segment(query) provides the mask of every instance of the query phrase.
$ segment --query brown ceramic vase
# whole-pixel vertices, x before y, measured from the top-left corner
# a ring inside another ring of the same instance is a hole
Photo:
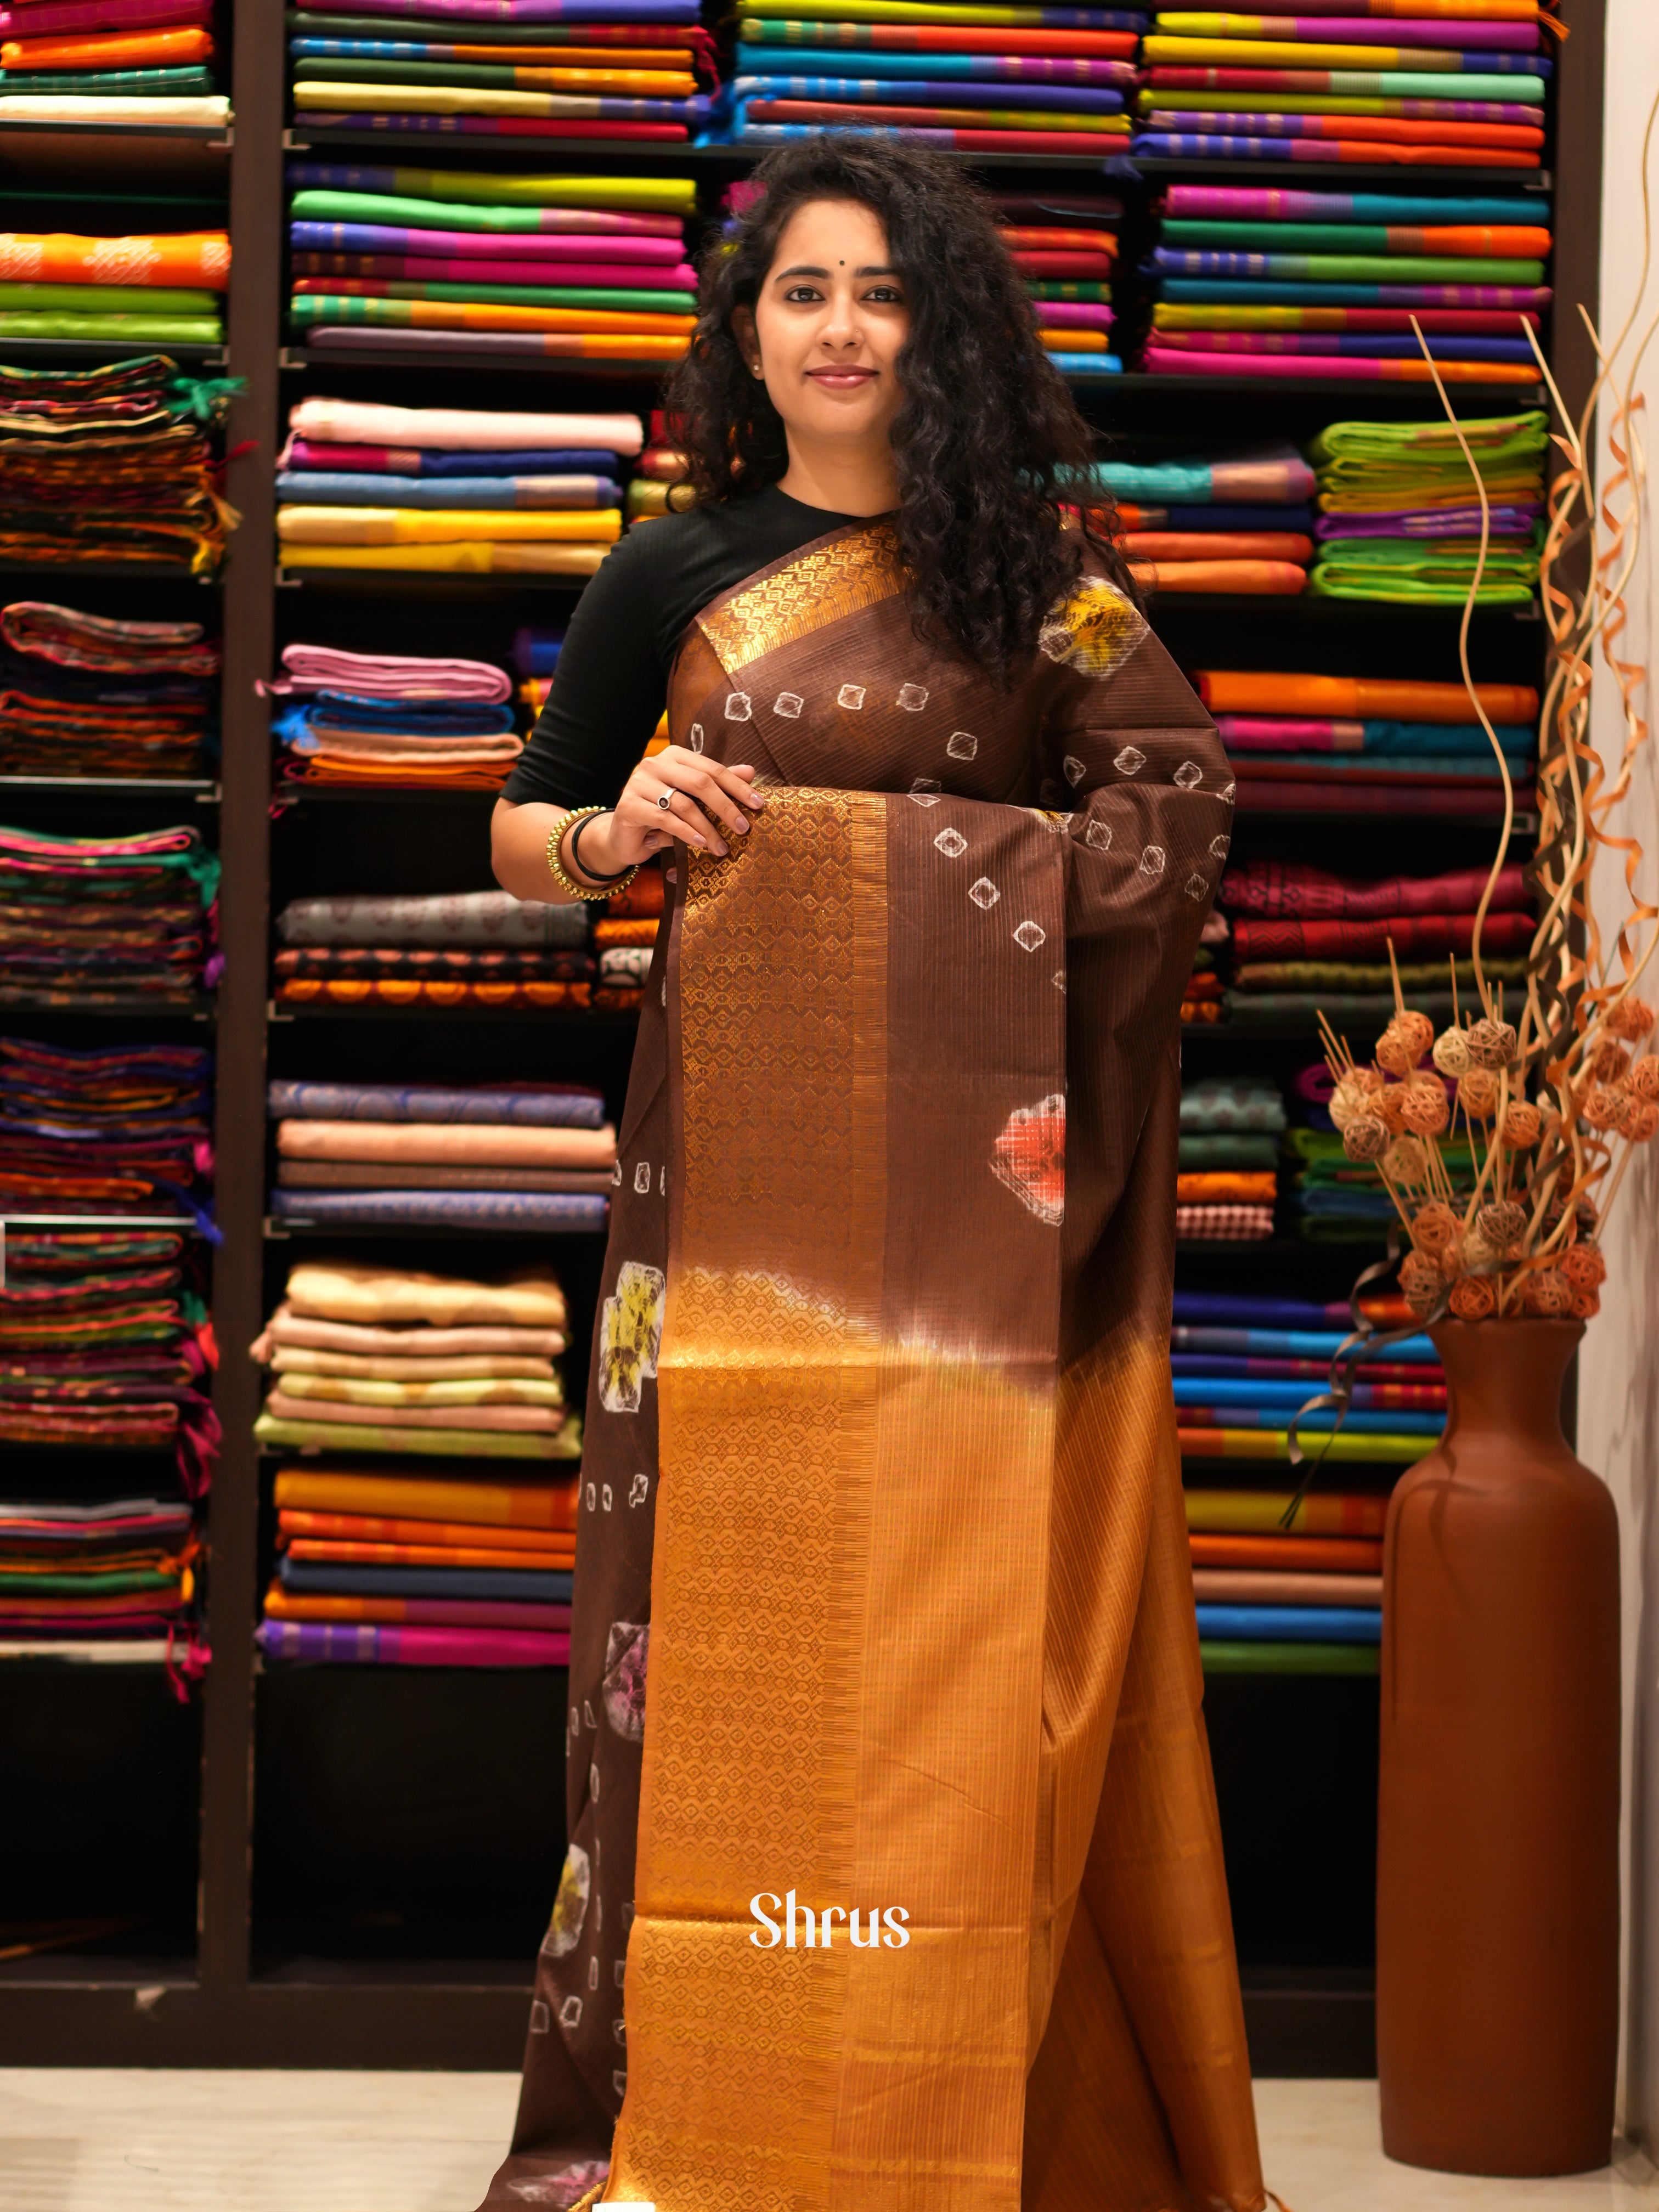
[[[1564,1375],[1583,1329],[1578,1322],[1525,1320],[1441,1324],[1431,1332],[1447,1370],[1450,1408],[1444,1437],[1395,1487],[1385,1532],[1377,1908],[1376,2024],[1383,2147],[1389,2157],[1425,2168],[1496,2176],[1540,2176],[1589,2170],[1608,2161],[1613,2117],[1619,1974],[1620,1651],[1619,1534],[1607,1487],[1566,1447],[1558,1416]]]

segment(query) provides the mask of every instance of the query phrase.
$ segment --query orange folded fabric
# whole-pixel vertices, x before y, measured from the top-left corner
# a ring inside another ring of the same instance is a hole
[[[1130,565],[1137,581],[1165,592],[1218,593],[1294,596],[1305,590],[1307,570],[1289,562],[1248,560],[1156,562],[1132,560]]]
[[[1164,563],[1222,560],[1306,563],[1313,558],[1314,546],[1310,537],[1296,532],[1129,532],[1120,541],[1125,554],[1132,558]]]
[[[416,1164],[599,1170],[611,1168],[617,1157],[615,1131],[608,1123],[598,1129],[523,1127],[513,1125],[338,1121],[319,1119],[283,1120],[276,1125],[276,1146],[283,1158],[376,1163],[405,1161]]]
[[[593,942],[598,949],[618,946],[654,946],[659,924],[657,919],[642,917],[597,921],[593,927]]]
[[[231,249],[228,234],[223,231],[160,235],[142,234],[112,238],[64,234],[0,233],[0,280],[138,286],[185,287],[222,291],[228,289]]]
[[[1358,1574],[1381,1573],[1383,1546],[1380,1540],[1325,1537],[1228,1535],[1193,1533],[1188,1535],[1193,1567],[1220,1567],[1269,1570],[1290,1569]]]
[[[1203,703],[1212,711],[1252,714],[1391,720],[1443,724],[1467,724],[1474,719],[1468,691],[1462,684],[1237,671],[1196,671],[1190,678]],[[1488,684],[1475,686],[1481,707],[1494,724],[1522,724],[1534,720],[1539,705],[1536,690],[1526,685]]]
[[[428,1521],[459,1522],[547,1530],[575,1530],[578,1504],[576,1482],[506,1484],[480,1480],[448,1481],[403,1474],[365,1475],[350,1468],[285,1468],[275,1477],[275,1502],[278,1509],[311,1509],[325,1511],[389,1515]]]
[[[1277,1181],[1274,1172],[1200,1171],[1177,1175],[1177,1204],[1234,1203],[1273,1205],[1276,1200]]]
[[[295,1539],[513,1551],[520,1559],[573,1553],[574,1534],[535,1528],[507,1528],[473,1522],[440,1522],[284,1508],[278,1516],[278,1542]]]
[[[12,40],[0,43],[0,65],[5,71],[106,70],[196,64],[211,60],[215,51],[212,35],[203,27],[186,27],[139,33]]]

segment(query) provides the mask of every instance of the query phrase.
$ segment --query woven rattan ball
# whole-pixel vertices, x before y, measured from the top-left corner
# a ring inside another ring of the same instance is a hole
[[[1445,1128],[1451,1111],[1443,1086],[1437,1079],[1412,1081],[1402,1087],[1406,1092],[1400,1111],[1405,1129],[1419,1136],[1434,1136]]]
[[[1443,1075],[1455,1079],[1464,1074],[1472,1065],[1466,1033],[1460,1029],[1451,1028],[1445,1030],[1435,1040],[1432,1049],[1433,1064]]]
[[[1416,1067],[1429,1049],[1433,1039],[1433,1027],[1425,1016],[1408,1011],[1393,1018],[1376,1045],[1376,1058],[1380,1066],[1394,1074],[1404,1076]]]
[[[1513,1200],[1494,1200],[1481,1206],[1476,1213],[1474,1226],[1483,1240],[1499,1254],[1507,1254],[1518,1244],[1525,1231],[1528,1219],[1525,1207]]]
[[[1634,996],[1626,998],[1615,1006],[1608,1018],[1607,1025],[1614,1036],[1632,1042],[1638,1042],[1648,1035],[1654,1026],[1656,1017],[1654,1007]]]
[[[1444,1285],[1439,1270],[1433,1262],[1415,1251],[1408,1252],[1401,1263],[1399,1279],[1401,1292],[1413,1313],[1421,1318],[1435,1310],[1444,1293]]]
[[[1508,1065],[1514,1056],[1517,1043],[1516,1032],[1510,1024],[1484,1018],[1472,1025],[1468,1034],[1468,1043],[1471,1059],[1476,1066],[1499,1071]]]
[[[1604,1132],[1619,1127],[1625,1109],[1625,1094],[1622,1088],[1597,1085],[1592,1086],[1585,1097],[1582,1109],[1583,1120],[1594,1130]]]
[[[1651,1139],[1659,1129],[1659,1106],[1651,1102],[1626,1097],[1625,1112],[1620,1126],[1623,1134],[1631,1143],[1644,1143]]]
[[[1638,1058],[1632,1065],[1627,1080],[1629,1088],[1644,1099],[1659,1102],[1659,1056],[1650,1054]]]
[[[1574,1293],[1565,1277],[1558,1268],[1546,1268],[1532,1272],[1526,1277],[1522,1302],[1527,1313],[1537,1317],[1556,1318],[1567,1316],[1572,1304]]]
[[[1406,1086],[1402,1084],[1391,1084],[1376,1095],[1371,1103],[1372,1112],[1384,1122],[1391,1135],[1398,1135],[1405,1130],[1404,1109],[1406,1100]]]
[[[1458,1083],[1458,1103],[1467,1115],[1476,1120],[1484,1121],[1490,1118],[1496,1107],[1498,1093],[1498,1078],[1484,1067],[1474,1066]]]
[[[1334,1125],[1339,1131],[1345,1130],[1353,1117],[1368,1111],[1370,1098],[1380,1085],[1380,1077],[1375,1084],[1364,1081],[1363,1077],[1376,1074],[1376,1071],[1354,1069],[1340,1079],[1334,1087],[1328,1108]]]
[[[1385,1173],[1395,1182],[1406,1184],[1419,1184],[1426,1181],[1429,1171],[1427,1149],[1415,1136],[1402,1135],[1394,1139],[1380,1162]]]
[[[1342,1133],[1344,1151],[1346,1157],[1353,1161],[1370,1162],[1379,1161],[1389,1146],[1390,1133],[1383,1120],[1374,1113],[1354,1116]]]
[[[1449,1298],[1449,1310],[1458,1319],[1473,1322],[1485,1318],[1493,1311],[1496,1303],[1496,1292],[1490,1279],[1480,1276],[1463,1275],[1452,1285]]]
[[[1600,1298],[1595,1291],[1580,1291],[1574,1292],[1569,1312],[1571,1318],[1583,1321],[1592,1317],[1600,1311]]]
[[[1518,1151],[1528,1149],[1536,1142],[1540,1133],[1541,1119],[1537,1107],[1525,1101],[1516,1101],[1506,1109],[1499,1130],[1500,1141],[1507,1150]]]
[[[1604,1038],[1589,1057],[1590,1070],[1600,1082],[1609,1085],[1617,1083],[1626,1073],[1630,1065],[1630,1055],[1622,1046],[1610,1038]]]
[[[1443,1200],[1432,1200],[1419,1208],[1412,1221],[1410,1232],[1413,1244],[1419,1252],[1437,1258],[1458,1241],[1462,1233],[1462,1221],[1450,1205]]]
[[[1560,1272],[1575,1291],[1591,1291],[1598,1288],[1607,1275],[1607,1263],[1598,1246],[1592,1242],[1584,1241],[1568,1247],[1561,1255],[1558,1264]]]

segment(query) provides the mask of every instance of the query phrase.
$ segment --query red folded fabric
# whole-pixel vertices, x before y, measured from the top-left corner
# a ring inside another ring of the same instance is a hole
[[[1489,878],[1486,869],[1460,870],[1427,877],[1392,877],[1363,881],[1331,873],[1307,863],[1256,859],[1227,870],[1218,891],[1218,903],[1228,911],[1249,915],[1370,921],[1396,916],[1460,915],[1476,909]],[[1490,903],[1495,910],[1526,910],[1528,904],[1523,871],[1518,864],[1501,870]]]
[[[1474,915],[1408,915],[1378,921],[1255,919],[1238,920],[1234,928],[1235,952],[1239,962],[1281,959],[1384,960],[1390,945],[1400,957],[1468,954],[1473,945]],[[1525,951],[1536,928],[1532,915],[1522,913],[1488,913],[1482,932],[1482,949],[1492,954]]]

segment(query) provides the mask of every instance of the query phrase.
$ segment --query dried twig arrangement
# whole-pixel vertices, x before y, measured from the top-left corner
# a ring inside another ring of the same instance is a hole
[[[1327,1059],[1336,1084],[1329,1108],[1349,1158],[1375,1164],[1412,1242],[1401,1269],[1401,1290],[1418,1316],[1589,1317],[1607,1272],[1595,1235],[1635,1149],[1659,1133],[1659,1056],[1644,1050],[1656,1013],[1636,992],[1659,939],[1659,908],[1636,894],[1640,843],[1610,833],[1607,817],[1629,792],[1634,761],[1650,734],[1637,703],[1646,670],[1618,650],[1627,621],[1625,592],[1637,561],[1646,471],[1637,380],[1659,315],[1631,343],[1650,268],[1647,153],[1659,106],[1650,113],[1643,154],[1644,258],[1636,306],[1609,348],[1585,317],[1601,368],[1577,423],[1569,418],[1529,322],[1522,322],[1562,426],[1553,437],[1565,460],[1551,487],[1539,582],[1550,636],[1550,672],[1539,719],[1538,843],[1531,873],[1542,909],[1529,954],[1524,1001],[1511,1021],[1480,967],[1481,926],[1510,841],[1515,808],[1510,776],[1470,676],[1468,634],[1488,545],[1488,495],[1420,331],[1419,340],[1476,483],[1482,514],[1480,553],[1464,608],[1459,648],[1465,686],[1496,753],[1505,795],[1504,826],[1473,937],[1478,1011],[1441,1031],[1404,1003],[1395,968],[1395,1012],[1369,1062],[1360,1065],[1321,1018]],[[1621,700],[1621,757],[1609,768],[1589,741],[1593,665],[1598,651]],[[1622,853],[1628,908],[1610,945],[1598,927],[1589,887],[1597,853]],[[1611,393],[1609,445],[1613,467],[1595,501],[1588,465],[1596,408]],[[1459,1139],[1459,1119],[1474,1164],[1473,1188],[1455,1188],[1444,1152]],[[1571,581],[1570,555],[1585,582]]]

